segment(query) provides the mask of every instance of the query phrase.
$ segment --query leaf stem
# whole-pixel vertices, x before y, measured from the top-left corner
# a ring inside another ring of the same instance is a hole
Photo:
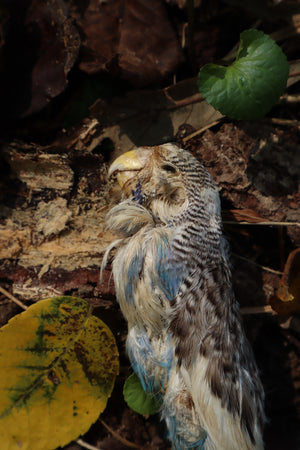
[[[181,140],[184,142],[184,143],[189,140],[193,138],[210,128],[218,124],[224,118],[222,117],[218,119],[217,120],[212,122],[198,130],[190,134]]]
[[[243,315],[260,314],[264,313],[263,314],[267,313],[268,314],[277,315],[276,311],[274,311],[270,305],[266,305],[264,306],[245,307],[244,307],[240,309],[240,310]]]
[[[265,226],[287,226],[285,227],[291,226],[295,226],[300,227],[300,223],[298,222],[274,222],[270,221],[254,222],[240,221],[242,222],[232,221],[223,221],[224,224],[236,225],[240,225]]]
[[[103,426],[117,439],[125,445],[131,447],[131,448],[142,449],[143,447],[133,443],[122,437],[111,428],[101,419],[99,419]]]
[[[77,443],[82,447],[89,450],[100,450],[100,448],[94,446],[88,443],[81,439],[77,439],[76,442]]]
[[[265,266],[259,264],[252,260],[245,257],[239,255],[235,253],[232,253],[232,256],[239,259],[243,260],[249,263],[250,264],[254,265],[257,267],[261,268],[261,269],[270,273],[271,273],[282,276],[283,274],[283,272],[275,270]]]
[[[29,308],[28,307],[3,288],[0,285],[0,292],[3,294],[12,301],[18,305],[25,310]]]

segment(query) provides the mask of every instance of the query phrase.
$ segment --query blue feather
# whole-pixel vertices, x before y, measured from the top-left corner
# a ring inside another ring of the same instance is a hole
[[[153,287],[158,286],[169,301],[173,300],[177,294],[180,286],[184,278],[185,273],[175,260],[173,257],[169,242],[165,236],[162,236],[157,246],[157,255],[155,265],[155,272],[152,277],[153,281]],[[133,295],[143,272],[144,255],[142,251],[135,254],[130,261],[124,288],[127,302],[131,305],[135,304]]]
[[[178,434],[179,428],[182,433],[186,431],[188,435],[188,430],[185,430],[180,423],[177,423],[177,418],[173,415],[166,415],[165,418],[168,425],[168,438],[173,444],[173,449],[180,450],[184,449],[189,450],[205,450],[205,443],[207,436],[207,434],[204,429],[199,427],[199,433],[195,440],[187,442],[180,434]]]
[[[184,272],[183,274],[182,268],[180,269],[173,258],[171,249],[167,239],[163,236],[157,247],[157,257],[155,269],[157,274],[159,278],[159,286],[169,301],[172,301],[175,297],[182,282],[184,277]]]
[[[125,291],[126,299],[129,304],[132,305],[134,304],[134,296],[133,294],[136,289],[137,284],[139,280],[139,275],[141,271],[143,261],[143,257],[142,253],[139,252],[131,259],[128,270],[127,279],[124,287]]]
[[[141,332],[136,338],[136,343],[135,347],[127,346],[127,350],[128,356],[131,362],[132,367],[135,372],[139,377],[144,390],[148,393],[154,392],[154,385],[155,377],[150,375],[146,368],[148,367],[147,360],[153,356],[153,350],[148,337],[145,332]]]
[[[132,200],[140,204],[141,204],[142,200],[142,187],[140,183],[141,182],[138,182],[135,190],[132,190]]]
[[[164,384],[167,383],[173,360],[173,350],[171,346],[167,349],[165,353],[161,354],[159,360],[154,354],[153,349],[148,336],[144,330],[141,330],[139,334],[136,335],[134,342],[130,341],[127,342],[127,353],[134,371],[139,377],[144,390],[148,393],[157,393],[164,390]],[[165,376],[156,380],[153,374],[155,370],[155,365],[166,369]]]

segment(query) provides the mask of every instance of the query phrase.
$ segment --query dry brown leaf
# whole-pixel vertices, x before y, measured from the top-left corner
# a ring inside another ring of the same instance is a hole
[[[2,93],[0,92],[3,111],[7,114],[15,117],[28,115],[39,111],[49,104],[50,100],[63,92],[68,83],[67,76],[78,56],[80,41],[77,30],[68,18],[67,4],[62,0],[32,0],[32,2],[25,2],[22,6],[15,2],[8,3],[10,19],[5,30],[5,48],[3,48],[3,57],[0,62],[2,71],[1,82]]]
[[[85,39],[83,43],[83,54],[80,69],[90,74],[105,70],[115,75],[119,75],[137,86],[141,86],[159,81],[168,74],[174,72],[182,56],[177,37],[171,25],[164,4],[159,0],[117,0],[106,2],[100,2],[96,0],[90,0],[83,14],[78,11],[74,16],[85,35]]]
[[[96,102],[91,109],[91,113],[97,120],[93,127],[99,128],[101,123],[102,133],[97,135],[93,142],[94,147],[97,139],[99,143],[108,137],[113,143],[115,150],[110,158],[115,159],[119,154],[129,150],[136,146],[149,145],[155,145],[172,140],[180,129],[184,133],[184,128],[199,129],[223,117],[221,113],[217,111],[203,100],[197,89],[196,79],[192,78],[165,89],[149,91],[139,90],[133,91],[120,98],[116,98],[108,103],[101,101]]]

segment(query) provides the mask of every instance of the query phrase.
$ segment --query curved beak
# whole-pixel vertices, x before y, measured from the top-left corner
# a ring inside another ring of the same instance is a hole
[[[112,164],[109,169],[108,174],[109,178],[113,173],[116,173],[118,182],[121,188],[122,188],[127,181],[135,176],[135,173],[143,169],[147,161],[153,152],[153,148],[145,148],[141,147],[125,153],[118,157]]]

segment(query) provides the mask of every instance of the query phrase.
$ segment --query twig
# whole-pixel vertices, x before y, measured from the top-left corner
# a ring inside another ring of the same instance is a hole
[[[183,142],[185,142],[191,139],[200,134],[206,130],[218,124],[223,118],[224,117],[222,117],[214,121],[198,130],[192,133],[184,138],[183,137]]]
[[[224,224],[239,225],[248,225],[257,226],[255,225],[262,226],[295,226],[300,227],[300,223],[298,222],[273,222],[269,221],[257,222],[251,222],[243,221],[239,222],[235,221],[223,221]]]
[[[77,439],[76,441],[78,444],[84,448],[88,449],[89,450],[100,450],[100,448],[98,447],[96,447],[88,443],[81,439]]]
[[[273,40],[277,42],[285,40],[298,34],[299,34],[299,27],[294,24],[293,25],[285,27],[281,29],[270,34],[270,36]]]
[[[189,24],[185,22],[183,25],[182,29],[182,33],[181,48],[183,48],[184,49],[186,45],[186,32],[188,25]]]
[[[287,119],[273,118],[268,118],[263,120],[266,122],[269,122],[280,125],[285,126],[287,126],[300,127],[300,121],[296,120]]]
[[[168,88],[164,89],[165,94],[167,99],[168,99],[173,103],[165,108],[168,110],[174,110],[181,107],[186,106],[187,106],[204,101],[204,100],[203,96],[199,93],[197,93],[189,97],[185,98],[181,100],[174,100],[168,91]]]
[[[140,450],[144,448],[140,446],[133,443],[122,437],[112,429],[101,419],[99,419],[100,421],[107,430],[117,439],[125,445],[130,447],[133,448],[140,449]]]
[[[28,307],[3,288],[0,285],[0,292],[6,296],[8,298],[25,310],[29,308]]]
[[[290,72],[289,77],[295,77],[300,75],[300,74],[299,70],[298,72],[291,73]]]
[[[260,268],[265,271],[278,275],[282,276],[283,273],[279,271],[275,270],[272,269],[265,266],[263,266],[253,261],[252,260],[245,257],[239,255],[235,253],[232,253],[233,256],[237,258],[245,261]]]
[[[292,103],[290,104],[299,103],[300,101],[300,95],[290,95],[284,94],[284,95],[280,97],[280,102],[283,103]]]
[[[245,307],[244,307],[240,309],[241,313],[245,315],[258,314],[270,314],[277,315],[277,314],[272,308],[270,305],[266,305],[264,306]]]

